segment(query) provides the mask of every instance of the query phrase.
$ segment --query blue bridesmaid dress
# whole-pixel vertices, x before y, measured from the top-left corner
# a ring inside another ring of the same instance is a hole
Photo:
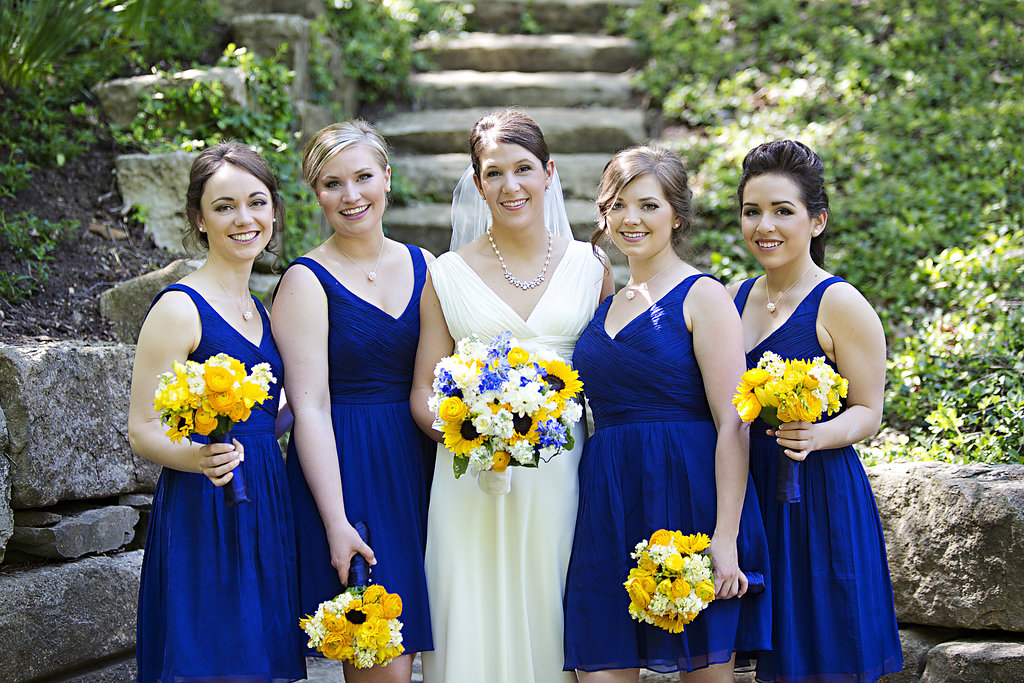
[[[757,680],[792,683],[869,682],[902,669],[902,656],[882,530],[876,505],[864,468],[853,446],[812,452],[800,465],[798,477],[803,500],[795,503],[779,503],[776,499],[779,448],[775,439],[764,434],[769,425],[757,419],[751,426],[751,468],[768,537],[773,587],[773,650],[758,657]],[[765,351],[773,351],[785,360],[827,357],[817,340],[816,321],[822,296],[829,286],[844,280],[832,276],[818,284],[798,306],[790,318],[747,353],[748,367],[754,367]],[[741,315],[756,278],[742,282],[735,301]]]
[[[419,335],[419,301],[427,270],[421,249],[407,244],[414,268],[414,289],[407,306],[397,319],[350,292],[320,264],[306,257],[295,259],[289,267],[300,265],[312,271],[324,289],[328,303],[328,352],[332,421],[337,446],[345,510],[349,522],[365,521],[377,564],[371,568],[371,580],[403,598],[403,644],[408,654],[433,649],[423,557],[425,545],[428,486],[427,472],[432,472],[435,444],[414,424],[409,405],[412,375]],[[290,441],[286,469],[294,507],[298,554],[301,615],[312,615],[321,602],[331,599],[344,590],[332,563],[325,529],[298,459],[294,431]]]
[[[729,661],[732,655],[770,648],[770,589],[767,585],[768,551],[752,484],[747,485],[737,543],[740,569],[766,576],[766,592],[736,599],[716,600],[679,634],[632,620],[627,610],[630,600],[622,584],[636,561],[629,557],[636,544],[660,528],[713,535],[716,521],[715,455],[717,434],[683,312],[684,299],[695,282],[706,274],[689,276],[611,338],[604,329],[611,296],[601,304],[577,344],[573,359],[593,411],[596,433],[586,442],[579,470],[579,509],[566,589],[566,668],[587,671],[640,667],[663,673],[693,670]]]
[[[177,283],[160,292],[179,291],[189,295],[198,309],[202,327],[202,341],[188,359],[201,362],[222,351],[243,362],[248,369],[261,362],[269,363],[277,382],[270,386],[271,397],[253,410],[249,419],[234,426],[232,436],[244,446],[245,460],[240,466],[252,502],[229,506],[224,503],[223,488],[215,487],[204,475],[163,468],[156,488],[146,542],[138,604],[136,652],[139,682],[280,683],[306,678],[302,633],[295,618],[298,606],[295,544],[290,497],[281,450],[275,436],[274,426],[283,378],[283,365],[271,335],[269,317],[259,300],[253,300],[263,322],[263,339],[257,347],[235,330],[193,289]],[[206,438],[196,435],[194,441],[205,443]]]

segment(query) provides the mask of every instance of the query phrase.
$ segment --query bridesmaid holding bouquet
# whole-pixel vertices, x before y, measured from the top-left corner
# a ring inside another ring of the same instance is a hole
[[[865,472],[853,445],[877,431],[881,421],[885,375],[885,341],[881,322],[867,301],[853,286],[823,270],[825,230],[830,211],[823,180],[824,164],[814,152],[799,142],[784,140],[765,143],[751,150],[744,160],[738,191],[742,232],[747,248],[765,269],[765,275],[739,283],[730,288],[741,316],[748,366],[753,367],[767,350],[786,360],[811,360],[821,356],[850,383],[842,411],[815,423],[789,422],[773,429],[759,419],[752,424],[750,465],[767,533],[772,570],[773,610],[773,650],[758,658],[757,681],[869,682],[903,667],[884,542],[878,512]],[[797,502],[778,502],[779,447],[788,458],[799,462],[796,481],[802,494]]]
[[[247,290],[253,261],[266,249],[272,249],[285,217],[274,174],[260,155],[240,143],[221,143],[202,152],[192,165],[185,205],[189,228],[185,238],[208,249],[206,261],[199,269],[159,293],[140,331],[133,371],[128,426],[131,448],[138,454],[163,466],[152,505],[139,592],[136,651],[139,682],[200,681],[275,683],[304,679],[306,672],[295,616],[298,609],[292,510],[275,424],[283,370],[265,309]],[[245,364],[247,370],[267,362],[276,381],[270,385],[270,397],[232,428],[232,444],[208,444],[203,436],[173,444],[153,405],[158,375],[187,359],[201,363],[223,351]],[[223,487],[243,472],[250,502],[229,504]]]

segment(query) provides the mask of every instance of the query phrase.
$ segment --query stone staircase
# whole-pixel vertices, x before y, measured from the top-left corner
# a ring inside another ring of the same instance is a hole
[[[381,118],[375,123],[395,151],[391,167],[429,201],[389,208],[384,220],[389,236],[421,245],[437,254],[447,250],[450,237],[450,192],[469,163],[468,136],[473,123],[489,111],[514,106],[528,112],[542,127],[562,182],[570,223],[577,238],[588,239],[597,216],[593,201],[601,171],[612,153],[646,138],[643,110],[629,83],[637,52],[628,39],[603,34],[603,24],[611,6],[635,5],[637,1],[609,2],[602,0],[516,0],[475,5],[471,20],[480,32],[422,41],[414,48],[429,57],[437,69],[411,77],[417,110]],[[553,33],[532,36],[514,33],[527,10],[536,23]]]

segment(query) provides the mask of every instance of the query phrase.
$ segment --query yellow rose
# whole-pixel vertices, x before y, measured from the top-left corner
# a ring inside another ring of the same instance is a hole
[[[626,582],[625,586],[632,603],[636,604],[639,610],[645,609],[650,602],[651,598],[650,592],[644,590],[642,579],[634,579]]]
[[[261,403],[268,398],[269,394],[260,386],[253,382],[243,382],[241,385],[241,394],[244,400],[252,404]]]
[[[508,353],[507,358],[510,365],[517,367],[525,363],[529,360],[529,353],[520,347],[512,347]]]
[[[439,408],[439,417],[446,422],[458,422],[463,420],[468,413],[468,408],[464,402],[458,397],[453,396],[445,399],[441,404]]]
[[[666,569],[673,572],[680,572],[683,568],[684,564],[682,556],[678,553],[673,553],[666,558],[663,564]]]
[[[403,605],[401,597],[396,593],[388,593],[382,598],[381,603],[383,610],[383,617],[386,619],[394,619],[401,616]]]
[[[492,469],[496,472],[504,472],[510,463],[510,455],[504,451],[498,451],[494,453],[492,460]]]
[[[694,587],[695,594],[702,600],[706,602],[710,602],[714,599],[715,593],[714,584],[708,580],[703,580]]]
[[[769,373],[765,370],[761,368],[754,368],[744,372],[741,378],[742,386],[746,385],[743,391],[751,391],[754,387],[762,385],[767,382],[770,377]],[[738,386],[736,391],[742,391]]]

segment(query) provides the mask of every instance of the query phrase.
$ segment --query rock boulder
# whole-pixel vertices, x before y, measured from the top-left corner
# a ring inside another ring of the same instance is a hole
[[[207,83],[214,82],[220,83],[228,103],[245,106],[248,99],[244,73],[238,67],[213,67],[205,69],[191,69],[166,76],[152,74],[116,79],[94,86],[93,91],[100,103],[101,107],[116,127],[128,127],[139,111],[139,101],[142,96],[180,88],[188,88],[197,82]]]
[[[1024,681],[1024,643],[1015,640],[993,641],[978,639],[943,642],[930,650],[924,672],[920,680],[924,683],[945,683],[953,681],[960,683],[1005,683]]]
[[[0,574],[0,680],[16,683],[46,678],[107,658],[132,651],[135,641],[136,607],[143,551],[136,551],[104,557],[93,557],[77,561]]]
[[[24,345],[0,345],[0,402],[6,417],[10,438],[8,453],[11,463],[11,506],[15,508],[46,507],[59,501],[113,496],[118,494],[153,490],[160,470],[159,466],[132,453],[127,438],[127,408],[134,347],[117,344],[78,344],[70,342]]]
[[[1021,570],[1021,559],[1024,555],[1024,466],[975,464],[963,466],[935,462],[880,465],[868,468],[868,475],[879,507],[885,536],[898,620],[904,623],[976,629],[999,629],[1018,632],[1024,631],[1024,574]]]
[[[135,344],[144,319],[154,298],[161,290],[197,269],[203,261],[179,259],[169,264],[165,267],[120,283],[100,295],[100,311],[103,316],[113,322],[112,331],[120,341],[129,344]]]
[[[43,558],[63,560],[120,549],[131,541],[135,532],[135,525],[139,518],[139,512],[129,506],[115,505],[83,510],[64,515],[55,524],[35,525],[17,525],[8,545],[10,549]]]
[[[197,153],[177,151],[168,153],[119,155],[115,160],[119,187],[125,206],[135,206],[143,210],[147,232],[158,246],[175,253],[183,253],[182,239],[187,226],[184,206],[190,168]]]

